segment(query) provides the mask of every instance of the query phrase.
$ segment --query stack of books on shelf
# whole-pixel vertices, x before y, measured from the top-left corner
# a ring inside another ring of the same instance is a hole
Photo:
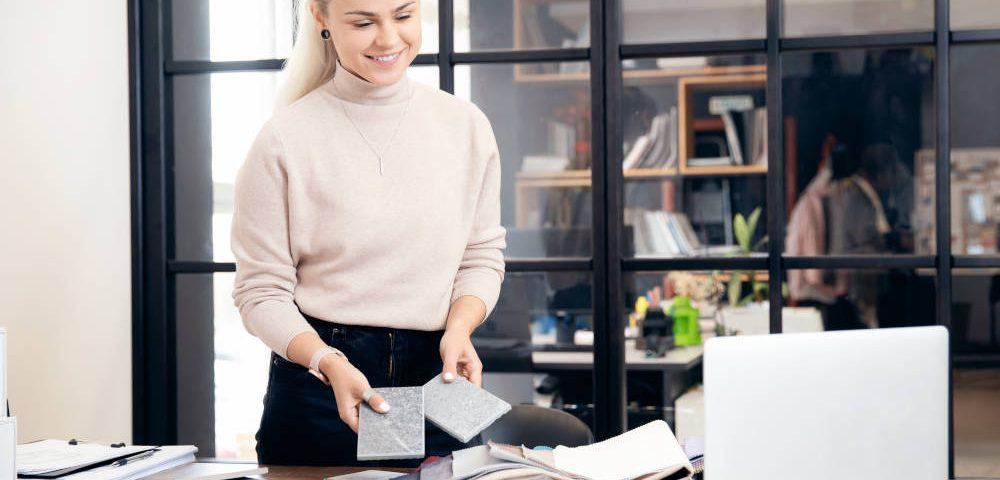
[[[550,154],[532,155],[525,156],[520,171],[529,172],[549,172],[566,170],[570,166],[570,161],[575,154],[576,133],[572,125],[557,121],[552,120],[548,121],[548,144],[551,150]]]
[[[767,159],[767,118],[766,107],[753,108],[751,104],[743,108],[726,108],[714,113],[720,115],[723,121],[728,155],[720,157],[700,158],[692,158],[687,161],[687,166],[698,167],[721,166],[759,166],[766,165]]]
[[[521,170],[525,172],[556,172],[566,170],[569,164],[569,158],[551,155],[529,155],[524,157]]]
[[[627,152],[623,161],[623,170],[643,168],[650,169],[667,169],[676,165],[678,148],[677,108],[672,106],[669,111],[657,115],[653,118],[649,131],[639,136],[631,145],[627,145],[625,149]]]
[[[625,209],[625,223],[633,226],[634,232],[635,256],[685,256],[694,255],[700,247],[700,243],[686,215],[681,213],[639,209]]]
[[[704,246],[699,239],[686,215],[682,213],[632,208],[626,208],[624,214],[625,224],[633,227],[635,257],[670,257],[704,255],[730,255],[739,251],[739,247],[731,245]]]

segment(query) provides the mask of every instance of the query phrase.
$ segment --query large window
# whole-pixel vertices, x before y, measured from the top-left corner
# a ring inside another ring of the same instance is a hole
[[[508,230],[507,275],[495,313],[474,337],[486,370],[485,387],[513,403],[533,403],[577,414],[602,439],[657,417],[671,422],[680,438],[703,433],[700,341],[712,336],[942,324],[952,337],[954,464],[956,476],[997,476],[1000,430],[983,421],[1000,411],[1000,249],[1000,90],[996,85],[1000,4],[981,0],[656,0],[421,0],[424,45],[408,75],[474,103],[491,119],[502,158],[502,222]],[[294,9],[305,0],[132,0],[135,159],[136,347],[135,441],[198,444],[204,456],[251,459],[267,369],[267,349],[243,329],[230,297],[234,266],[228,240],[234,175],[259,127],[269,116],[282,62],[292,49]],[[676,332],[662,318],[691,320]]]

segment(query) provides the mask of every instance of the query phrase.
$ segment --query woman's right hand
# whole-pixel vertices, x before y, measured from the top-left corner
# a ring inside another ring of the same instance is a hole
[[[320,362],[320,370],[328,378],[336,400],[340,418],[357,434],[359,418],[359,408],[364,399],[364,392],[371,387],[366,377],[344,357],[332,354],[324,357]],[[387,413],[390,407],[379,394],[375,393],[370,398],[367,403],[373,410],[379,413]]]

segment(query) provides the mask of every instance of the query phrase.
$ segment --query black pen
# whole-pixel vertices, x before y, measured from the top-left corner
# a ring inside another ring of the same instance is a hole
[[[123,466],[132,461],[144,459],[152,456],[155,452],[159,451],[159,447],[139,454],[123,458],[114,462],[111,466]]]

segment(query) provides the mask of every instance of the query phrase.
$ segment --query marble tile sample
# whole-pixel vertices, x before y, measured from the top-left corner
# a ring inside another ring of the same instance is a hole
[[[445,383],[439,374],[424,385],[425,411],[426,418],[440,428],[462,442],[468,442],[511,409],[511,405],[459,375],[453,383]]]
[[[423,388],[419,387],[389,387],[375,389],[390,406],[389,412],[383,414],[376,412],[365,403],[361,403],[360,410],[357,453],[357,460],[374,460],[424,458],[425,445],[424,400]]]

